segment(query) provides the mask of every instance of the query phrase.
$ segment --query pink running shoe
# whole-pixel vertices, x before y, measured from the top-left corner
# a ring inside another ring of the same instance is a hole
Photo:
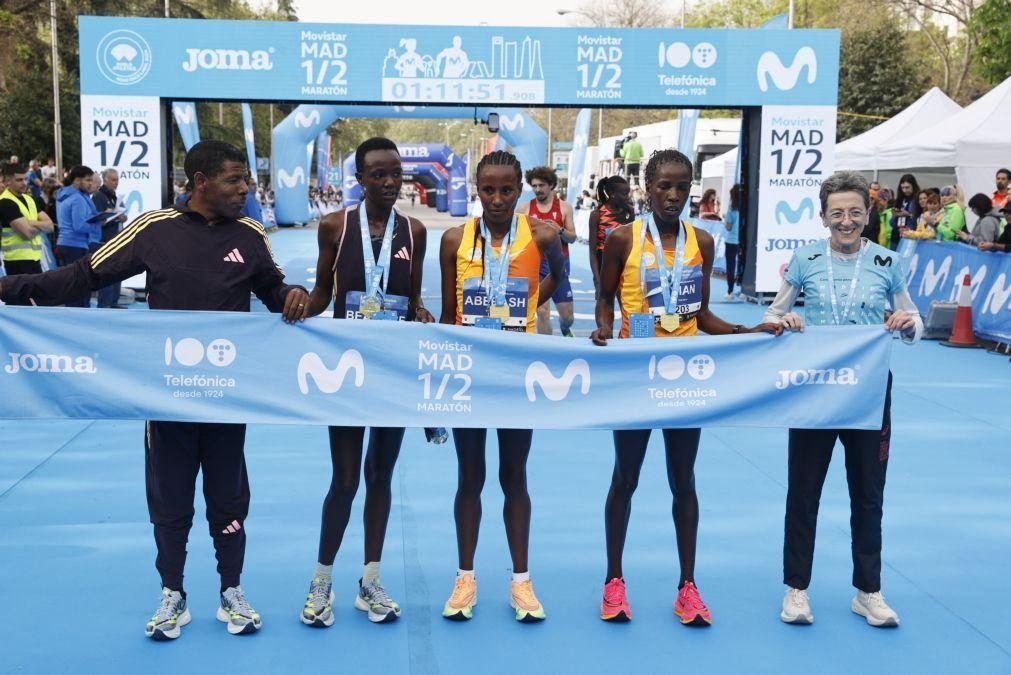
[[[602,602],[600,611],[602,620],[616,622],[627,622],[631,620],[631,612],[626,596],[625,584],[622,578],[614,578],[605,584]]]
[[[711,625],[711,614],[702,600],[696,587],[693,582],[687,581],[679,591],[674,606],[674,611],[683,625],[707,626]]]

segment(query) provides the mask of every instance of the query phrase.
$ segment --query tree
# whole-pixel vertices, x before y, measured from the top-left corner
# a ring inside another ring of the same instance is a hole
[[[904,33],[896,31],[890,21],[885,20],[863,31],[846,34],[842,38],[839,80],[839,117],[837,127],[838,141],[863,132],[879,123],[880,119],[853,116],[845,113],[883,117],[891,117],[909,105],[921,95],[924,85],[919,64],[909,50]]]
[[[1011,75],[1011,18],[1007,0],[986,0],[973,14],[969,28],[977,35],[976,72],[989,83],[993,85],[998,84]]]
[[[581,4],[579,10],[572,13],[583,15],[593,26],[612,27],[655,27],[673,24],[673,18],[664,11],[662,4],[652,0],[591,0]]]
[[[0,143],[0,154],[16,154],[22,158],[52,157],[54,147],[53,124],[49,3],[38,0],[0,0]],[[80,161],[79,50],[77,23],[77,15],[94,15],[163,16],[165,0],[75,0],[57,2],[58,59],[60,75],[62,136],[65,164],[69,166]],[[173,17],[187,18],[275,19],[281,16],[273,10],[254,10],[246,0],[172,0],[171,9]],[[241,121],[220,125],[230,139],[242,144]],[[202,119],[213,125],[216,115],[205,114]]]
[[[919,33],[937,58],[941,68],[940,86],[951,98],[960,99],[967,86],[978,42],[977,34],[972,25],[972,17],[979,0],[894,0],[894,4],[912,21],[920,28]],[[953,36],[949,37],[947,29],[938,25],[934,19],[938,16],[958,26]],[[1009,19],[1006,0],[1002,3],[1004,12],[996,14],[998,22],[1006,26]]]

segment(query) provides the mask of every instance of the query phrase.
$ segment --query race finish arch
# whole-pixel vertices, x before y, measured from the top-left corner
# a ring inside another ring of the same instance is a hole
[[[743,109],[742,180],[748,187],[746,222],[749,247],[744,290],[759,293],[776,291],[793,248],[824,235],[818,216],[818,185],[833,169],[837,102],[839,31],[829,30],[753,30],[470,27],[323,24],[80,16],[79,20],[83,162],[96,168],[118,168],[121,178],[120,189],[136,212],[164,206],[171,198],[171,100],[292,102],[325,105],[524,107],[545,106],[691,108],[739,108]]]

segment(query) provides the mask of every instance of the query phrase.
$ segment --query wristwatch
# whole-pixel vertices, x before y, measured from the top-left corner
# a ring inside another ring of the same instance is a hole
[[[739,334],[748,332],[748,330],[745,326],[740,324],[737,324],[733,326],[732,334]]]

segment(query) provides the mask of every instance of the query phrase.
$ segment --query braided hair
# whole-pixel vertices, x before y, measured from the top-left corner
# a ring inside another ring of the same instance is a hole
[[[598,204],[602,205],[608,201],[615,188],[621,184],[627,184],[627,180],[623,177],[618,175],[603,178],[597,183],[596,194]]]
[[[683,165],[687,168],[690,177],[693,173],[693,168],[691,160],[684,154],[674,149],[664,149],[655,151],[651,154],[644,171],[644,179],[647,184],[651,183],[655,178],[660,166],[671,163]]]
[[[475,179],[478,180],[481,172],[486,166],[507,166],[511,167],[515,170],[517,178],[517,182],[521,183],[523,179],[523,173],[521,165],[516,156],[509,152],[501,150],[497,150],[485,155],[479,162],[476,168]]]
[[[517,157],[508,151],[497,150],[486,155],[481,159],[477,165],[475,173],[475,180],[479,182],[481,173],[484,168],[491,166],[505,166],[513,168],[516,174],[516,179],[517,183],[522,183],[523,179],[523,173],[521,165]],[[480,233],[479,228],[475,227],[473,245],[471,251],[471,263],[473,261],[478,249],[479,240],[481,243],[482,258],[483,260],[484,243]]]

